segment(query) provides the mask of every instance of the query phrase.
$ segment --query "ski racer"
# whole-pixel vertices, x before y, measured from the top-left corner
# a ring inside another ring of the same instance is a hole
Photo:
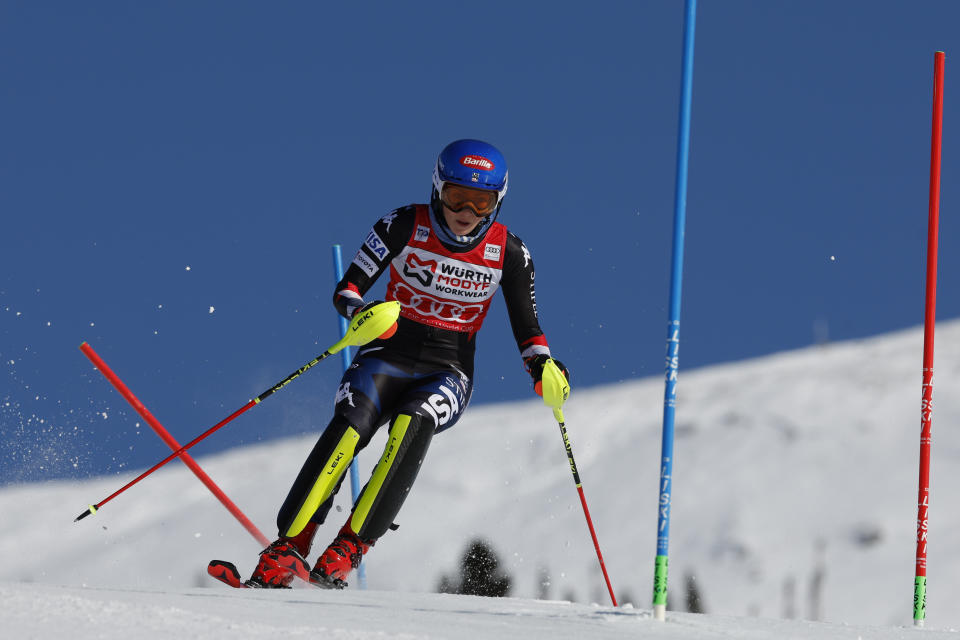
[[[290,553],[306,560],[319,525],[324,522],[352,458],[366,446],[380,426],[390,424],[385,451],[335,539],[319,557],[310,573],[310,581],[322,587],[345,588],[348,574],[381,536],[390,529],[417,475],[434,434],[452,428],[459,420],[471,399],[476,338],[497,288],[502,290],[516,343],[537,392],[550,349],[538,321],[534,288],[534,266],[526,245],[496,220],[507,190],[508,172],[504,156],[491,144],[464,138],[444,147],[435,164],[430,205],[414,204],[394,210],[375,223],[336,288],[333,301],[337,311],[348,319],[380,301],[367,302],[363,296],[380,276],[388,273],[387,300],[400,302],[401,309],[395,333],[362,346],[339,384],[333,417],[305,461],[277,515],[279,538],[263,550],[247,587],[287,588],[294,576],[287,568]],[[568,378],[566,367],[553,360]]]

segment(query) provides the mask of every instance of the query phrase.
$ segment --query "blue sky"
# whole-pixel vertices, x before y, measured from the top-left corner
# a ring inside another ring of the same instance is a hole
[[[394,207],[427,200],[435,155],[451,139],[476,136],[500,147],[509,162],[512,184],[499,219],[527,242],[536,262],[540,317],[555,354],[571,368],[575,388],[662,374],[665,349],[683,13],[682,0],[663,1],[538,4],[231,2],[6,2],[0,8],[1,118],[0,357],[2,361],[0,481],[118,471],[162,458],[166,451],[76,349],[88,340],[178,439],[188,440],[320,352],[336,339],[331,245],[340,243],[348,260],[373,222]],[[842,341],[922,324],[933,53],[947,51],[938,318],[958,318],[957,189],[957,103],[951,54],[960,49],[960,4],[949,0],[920,2],[701,0],[698,12],[680,357],[682,396],[683,370],[811,345],[819,335]],[[312,372],[201,446],[198,453],[322,427],[327,423],[340,364]],[[528,398],[530,393],[499,298],[482,333],[474,402]]]

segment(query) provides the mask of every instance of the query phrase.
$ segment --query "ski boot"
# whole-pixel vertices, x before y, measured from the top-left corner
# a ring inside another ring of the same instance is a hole
[[[246,586],[254,588],[291,588],[290,584],[297,575],[306,580],[309,579],[309,566],[289,539],[279,538],[260,553],[259,562],[250,579],[245,582]]]
[[[320,557],[309,575],[309,581],[316,586],[331,589],[345,589],[348,585],[345,579],[352,569],[359,567],[362,557],[373,545],[375,541],[364,541],[353,532],[349,521],[343,527],[333,541]]]

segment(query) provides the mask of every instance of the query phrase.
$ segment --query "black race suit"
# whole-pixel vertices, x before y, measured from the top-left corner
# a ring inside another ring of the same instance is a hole
[[[335,290],[334,305],[348,319],[364,303],[363,296],[380,276],[389,271],[386,299],[402,303],[397,332],[387,340],[376,340],[361,347],[338,387],[334,416],[305,463],[277,517],[281,536],[296,538],[308,522],[323,523],[350,459],[365,446],[383,423],[392,422],[386,452],[353,509],[352,529],[364,539],[375,540],[389,528],[414,480],[433,434],[454,426],[471,398],[476,337],[496,289],[502,289],[515,339],[523,357],[550,352],[537,318],[534,285],[534,265],[525,244],[501,224],[494,222],[483,236],[464,248],[441,242],[435,219],[426,205],[412,205],[393,211],[375,223]]]

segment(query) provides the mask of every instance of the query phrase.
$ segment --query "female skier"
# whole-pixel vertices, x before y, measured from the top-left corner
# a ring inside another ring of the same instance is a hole
[[[375,223],[335,290],[333,301],[337,311],[348,319],[380,302],[365,302],[363,296],[383,273],[390,270],[386,298],[402,305],[395,333],[362,346],[339,384],[333,417],[306,460],[278,514],[279,538],[262,552],[248,587],[284,588],[293,580],[292,565],[305,566],[318,525],[323,524],[351,460],[382,425],[390,423],[386,448],[340,532],[318,559],[308,577],[317,586],[346,588],[346,577],[379,538],[391,527],[416,477],[434,434],[450,428],[459,420],[471,398],[476,337],[497,288],[502,290],[516,343],[538,394],[542,370],[551,353],[537,318],[533,262],[525,244],[496,220],[507,188],[508,174],[504,157],[495,147],[482,141],[466,139],[453,142],[442,150],[435,165],[430,205],[416,204],[396,209]],[[553,360],[568,378],[564,365]]]

